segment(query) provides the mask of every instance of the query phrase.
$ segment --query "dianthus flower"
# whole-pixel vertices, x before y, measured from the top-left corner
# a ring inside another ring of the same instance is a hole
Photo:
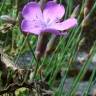
[[[62,35],[65,33],[63,32],[69,29],[76,26],[77,24],[77,19],[73,18],[70,18],[64,21],[61,21],[61,20],[64,15],[65,11],[64,6],[53,1],[48,1],[50,2],[47,2],[43,10],[41,10],[40,5],[38,3],[34,2],[30,2],[24,6],[23,10],[22,11],[23,21],[22,19],[21,26],[21,30],[24,32],[33,34],[38,35],[39,35],[45,32],[51,33],[57,35]]]

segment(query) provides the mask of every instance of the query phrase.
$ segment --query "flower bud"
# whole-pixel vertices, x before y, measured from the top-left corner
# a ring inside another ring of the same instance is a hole
[[[48,0],[40,0],[39,4],[40,4],[42,10],[43,10],[47,1]]]
[[[59,41],[59,36],[53,35],[52,36],[47,45],[45,52],[46,56],[51,53],[55,51]]]
[[[90,11],[92,7],[94,0],[87,0],[87,2],[84,9],[84,16],[85,18]]]
[[[0,15],[0,18],[3,22],[13,24],[17,21],[12,17],[7,15],[2,15],[1,17]]]
[[[79,9],[79,5],[77,5],[73,11],[73,14],[72,12],[71,17],[76,17],[78,13]]]
[[[81,26],[84,27],[88,26],[90,22],[90,16],[88,14],[83,20]]]

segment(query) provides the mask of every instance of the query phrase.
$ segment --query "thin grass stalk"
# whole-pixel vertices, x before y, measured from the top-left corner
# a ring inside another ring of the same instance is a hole
[[[4,5],[6,1],[7,0],[3,0],[3,2],[0,8],[0,14],[2,12],[3,8],[4,7],[6,7]]]
[[[83,96],[88,96],[88,92],[89,93],[92,86],[93,80],[95,76],[96,72],[96,67],[95,70],[94,68],[91,76],[89,80],[89,84],[85,91],[84,92]]]
[[[27,41],[28,37],[29,34],[26,35],[28,36],[26,36],[22,45],[19,52],[17,57],[14,63],[15,64],[16,64],[21,54],[22,50],[24,47]]]
[[[96,50],[95,46],[96,48],[95,43],[90,52],[91,55],[89,59],[88,57],[88,59],[83,65],[80,72],[76,78],[74,82],[73,80],[73,84],[71,88],[72,89],[67,96],[70,96],[75,95],[76,90],[79,84],[78,82],[82,79],[87,69],[89,64],[90,64],[95,52],[96,52]]]
[[[62,93],[64,93],[63,89],[64,89],[64,84],[67,76],[67,74],[72,65],[70,64],[71,62],[68,63],[68,69],[64,75],[64,77],[63,80],[61,82],[60,86],[59,86],[58,92],[60,92],[58,96],[61,96]],[[80,36],[82,36],[80,35],[78,37],[76,42],[76,44],[75,43],[72,46],[70,50],[72,52],[70,53],[70,57],[69,57],[70,58],[70,61],[73,61],[74,57],[76,57],[75,55],[76,55],[77,46],[76,46],[78,43],[80,39]],[[74,49],[74,50],[73,49]],[[71,50],[72,50],[72,51]],[[63,63],[63,62],[62,63]]]

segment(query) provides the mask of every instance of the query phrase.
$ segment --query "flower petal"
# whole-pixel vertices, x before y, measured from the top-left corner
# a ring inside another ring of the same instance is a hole
[[[43,14],[45,22],[47,23],[59,20],[62,18],[65,12],[65,10],[63,6],[64,5],[58,4],[57,3],[53,1],[49,1],[46,5],[44,11],[43,9]]]
[[[37,21],[29,21],[24,19],[21,24],[21,30],[24,32],[28,33],[32,33],[36,35],[39,35],[40,34],[42,29],[43,29],[43,24],[42,26],[41,22]]]
[[[30,20],[38,20],[42,19],[43,15],[42,17],[42,12],[39,4],[35,2],[29,2],[29,3],[25,5],[22,11],[22,15],[25,19]]]
[[[50,28],[51,28],[62,31],[65,30],[67,30],[71,28],[76,26],[77,24],[77,19],[73,18],[70,18],[60,23],[55,23],[51,25],[50,24]]]

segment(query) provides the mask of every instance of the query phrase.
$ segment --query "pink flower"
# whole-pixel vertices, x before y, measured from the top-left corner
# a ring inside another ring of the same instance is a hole
[[[73,18],[70,18],[62,22],[59,20],[64,16],[65,10],[63,6],[64,5],[59,4],[55,3],[57,2],[49,1],[45,6],[44,10],[42,11],[39,4],[35,2],[30,2],[24,6],[23,10],[22,11],[22,15],[24,19],[22,21],[21,25],[21,29],[23,32],[30,33],[37,35],[39,35],[43,33],[44,32],[46,32],[58,35],[62,35],[65,33],[61,31],[65,31],[68,30],[68,29],[76,26],[77,24],[77,19]]]

